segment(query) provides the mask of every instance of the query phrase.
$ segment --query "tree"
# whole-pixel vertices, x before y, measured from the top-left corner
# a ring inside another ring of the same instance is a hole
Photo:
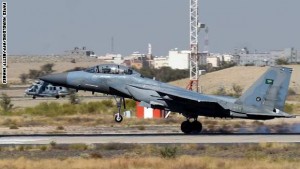
[[[0,90],[1,89],[9,88],[9,84],[2,84],[1,82],[0,86]]]
[[[291,88],[289,88],[288,91],[288,96],[296,95],[298,93],[294,92],[296,91]]]
[[[70,69],[65,71],[65,72],[78,71],[85,70],[87,68],[81,67],[77,67]]]
[[[232,89],[234,92],[233,96],[234,95],[236,97],[238,97],[242,95],[243,88],[239,85],[235,84],[232,85]]]
[[[28,75],[26,76],[30,79],[36,79],[41,76],[49,74],[55,71],[53,69],[54,64],[52,63],[47,63],[49,64],[42,65],[40,70],[30,69]]]
[[[55,71],[53,69],[54,64],[53,63],[49,63],[41,66],[41,71],[45,74],[49,74]]]
[[[217,91],[215,93],[216,95],[220,95],[225,96],[227,95],[227,93],[224,87],[219,87]]]
[[[2,96],[0,101],[0,105],[3,112],[9,112],[13,107],[13,103],[12,105],[10,97],[5,93],[2,93]]]
[[[71,63],[76,63],[76,60],[75,59],[71,59]]]
[[[277,59],[275,61],[277,65],[288,65],[289,64],[287,59],[281,58]]]
[[[30,69],[28,74],[28,78],[32,79],[36,79],[42,75],[42,72],[38,70]]]
[[[140,72],[144,77],[152,78],[155,77],[155,79],[164,82],[168,82],[180,79],[187,78],[189,75],[189,70],[185,70],[173,69],[169,67],[163,67],[159,69],[144,68],[140,68],[142,69],[136,71]]]
[[[255,66],[255,64],[253,63],[247,63],[243,66]]]
[[[69,102],[72,104],[78,104],[79,103],[79,99],[77,94],[75,92],[71,92],[71,94],[69,96]]]
[[[22,73],[19,77],[21,81],[22,84],[25,84],[27,80],[28,76],[28,74]]]

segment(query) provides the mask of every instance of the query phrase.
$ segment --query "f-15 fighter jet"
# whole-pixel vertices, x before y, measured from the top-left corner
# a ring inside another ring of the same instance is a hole
[[[199,133],[202,129],[202,125],[198,120],[199,116],[226,118],[239,118],[260,120],[264,120],[278,118],[290,118],[294,116],[288,114],[283,111],[287,95],[292,69],[285,67],[270,67],[243,95],[239,98],[234,98],[222,96],[202,94],[144,77],[139,73],[130,68],[124,66],[112,64],[104,64],[95,66],[82,71],[76,71],[65,73],[54,74],[41,77],[40,79],[55,85],[82,90],[103,93],[116,96],[117,104],[119,111],[115,116],[115,122],[121,122],[123,118],[120,113],[121,105],[125,105],[124,98],[129,98],[140,102],[140,105],[149,108],[162,109],[168,111],[177,112],[185,116],[187,120],[181,123],[181,128],[182,132],[187,133]]]

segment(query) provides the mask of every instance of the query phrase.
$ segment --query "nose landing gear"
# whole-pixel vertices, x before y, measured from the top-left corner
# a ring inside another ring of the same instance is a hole
[[[121,123],[123,120],[123,118],[121,114],[120,113],[116,113],[115,116],[115,120],[117,123]]]
[[[120,97],[118,99],[116,96],[114,97],[117,103],[118,111],[114,116],[114,118],[117,123],[121,123],[123,120],[123,116],[121,114],[121,110],[122,102],[125,110],[126,108],[125,99]]]
[[[186,134],[196,134],[201,132],[202,130],[202,126],[201,122],[197,121],[197,119],[196,119],[192,122],[189,121],[189,119],[186,121],[182,122],[181,127],[182,132]]]

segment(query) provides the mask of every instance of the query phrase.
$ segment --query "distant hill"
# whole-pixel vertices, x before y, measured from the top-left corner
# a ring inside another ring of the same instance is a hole
[[[233,84],[237,84],[244,88],[244,91],[260,77],[268,68],[269,67],[257,67],[251,66],[247,67],[243,66],[236,66],[238,67],[234,67],[214,72],[208,73],[204,75],[200,76],[199,85],[201,88],[203,93],[211,94],[216,91],[219,89],[217,88],[223,87],[228,91],[230,91]],[[290,84],[290,88],[291,88],[296,91],[297,94],[300,94],[300,65],[288,65],[287,67],[293,68],[293,72]],[[186,88],[189,78],[185,79],[179,80],[171,82],[169,83],[180,87]]]

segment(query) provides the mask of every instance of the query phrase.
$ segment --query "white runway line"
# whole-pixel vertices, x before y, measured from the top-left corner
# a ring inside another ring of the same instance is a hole
[[[87,144],[100,143],[250,143],[271,142],[294,143],[300,143],[300,135],[170,135],[164,136],[160,135],[158,136],[152,135],[154,136],[86,136],[76,136],[72,137],[66,136],[59,137],[61,136],[50,137],[46,136],[32,137],[16,137],[0,138],[0,144],[49,144],[52,140],[59,144],[70,144],[83,143]]]
[[[40,142],[46,142],[48,143],[52,141],[49,139],[43,138],[45,139],[39,138],[41,139],[36,138],[24,137],[21,138],[17,137],[12,137],[10,138],[0,138],[0,145],[15,144],[38,144]]]

